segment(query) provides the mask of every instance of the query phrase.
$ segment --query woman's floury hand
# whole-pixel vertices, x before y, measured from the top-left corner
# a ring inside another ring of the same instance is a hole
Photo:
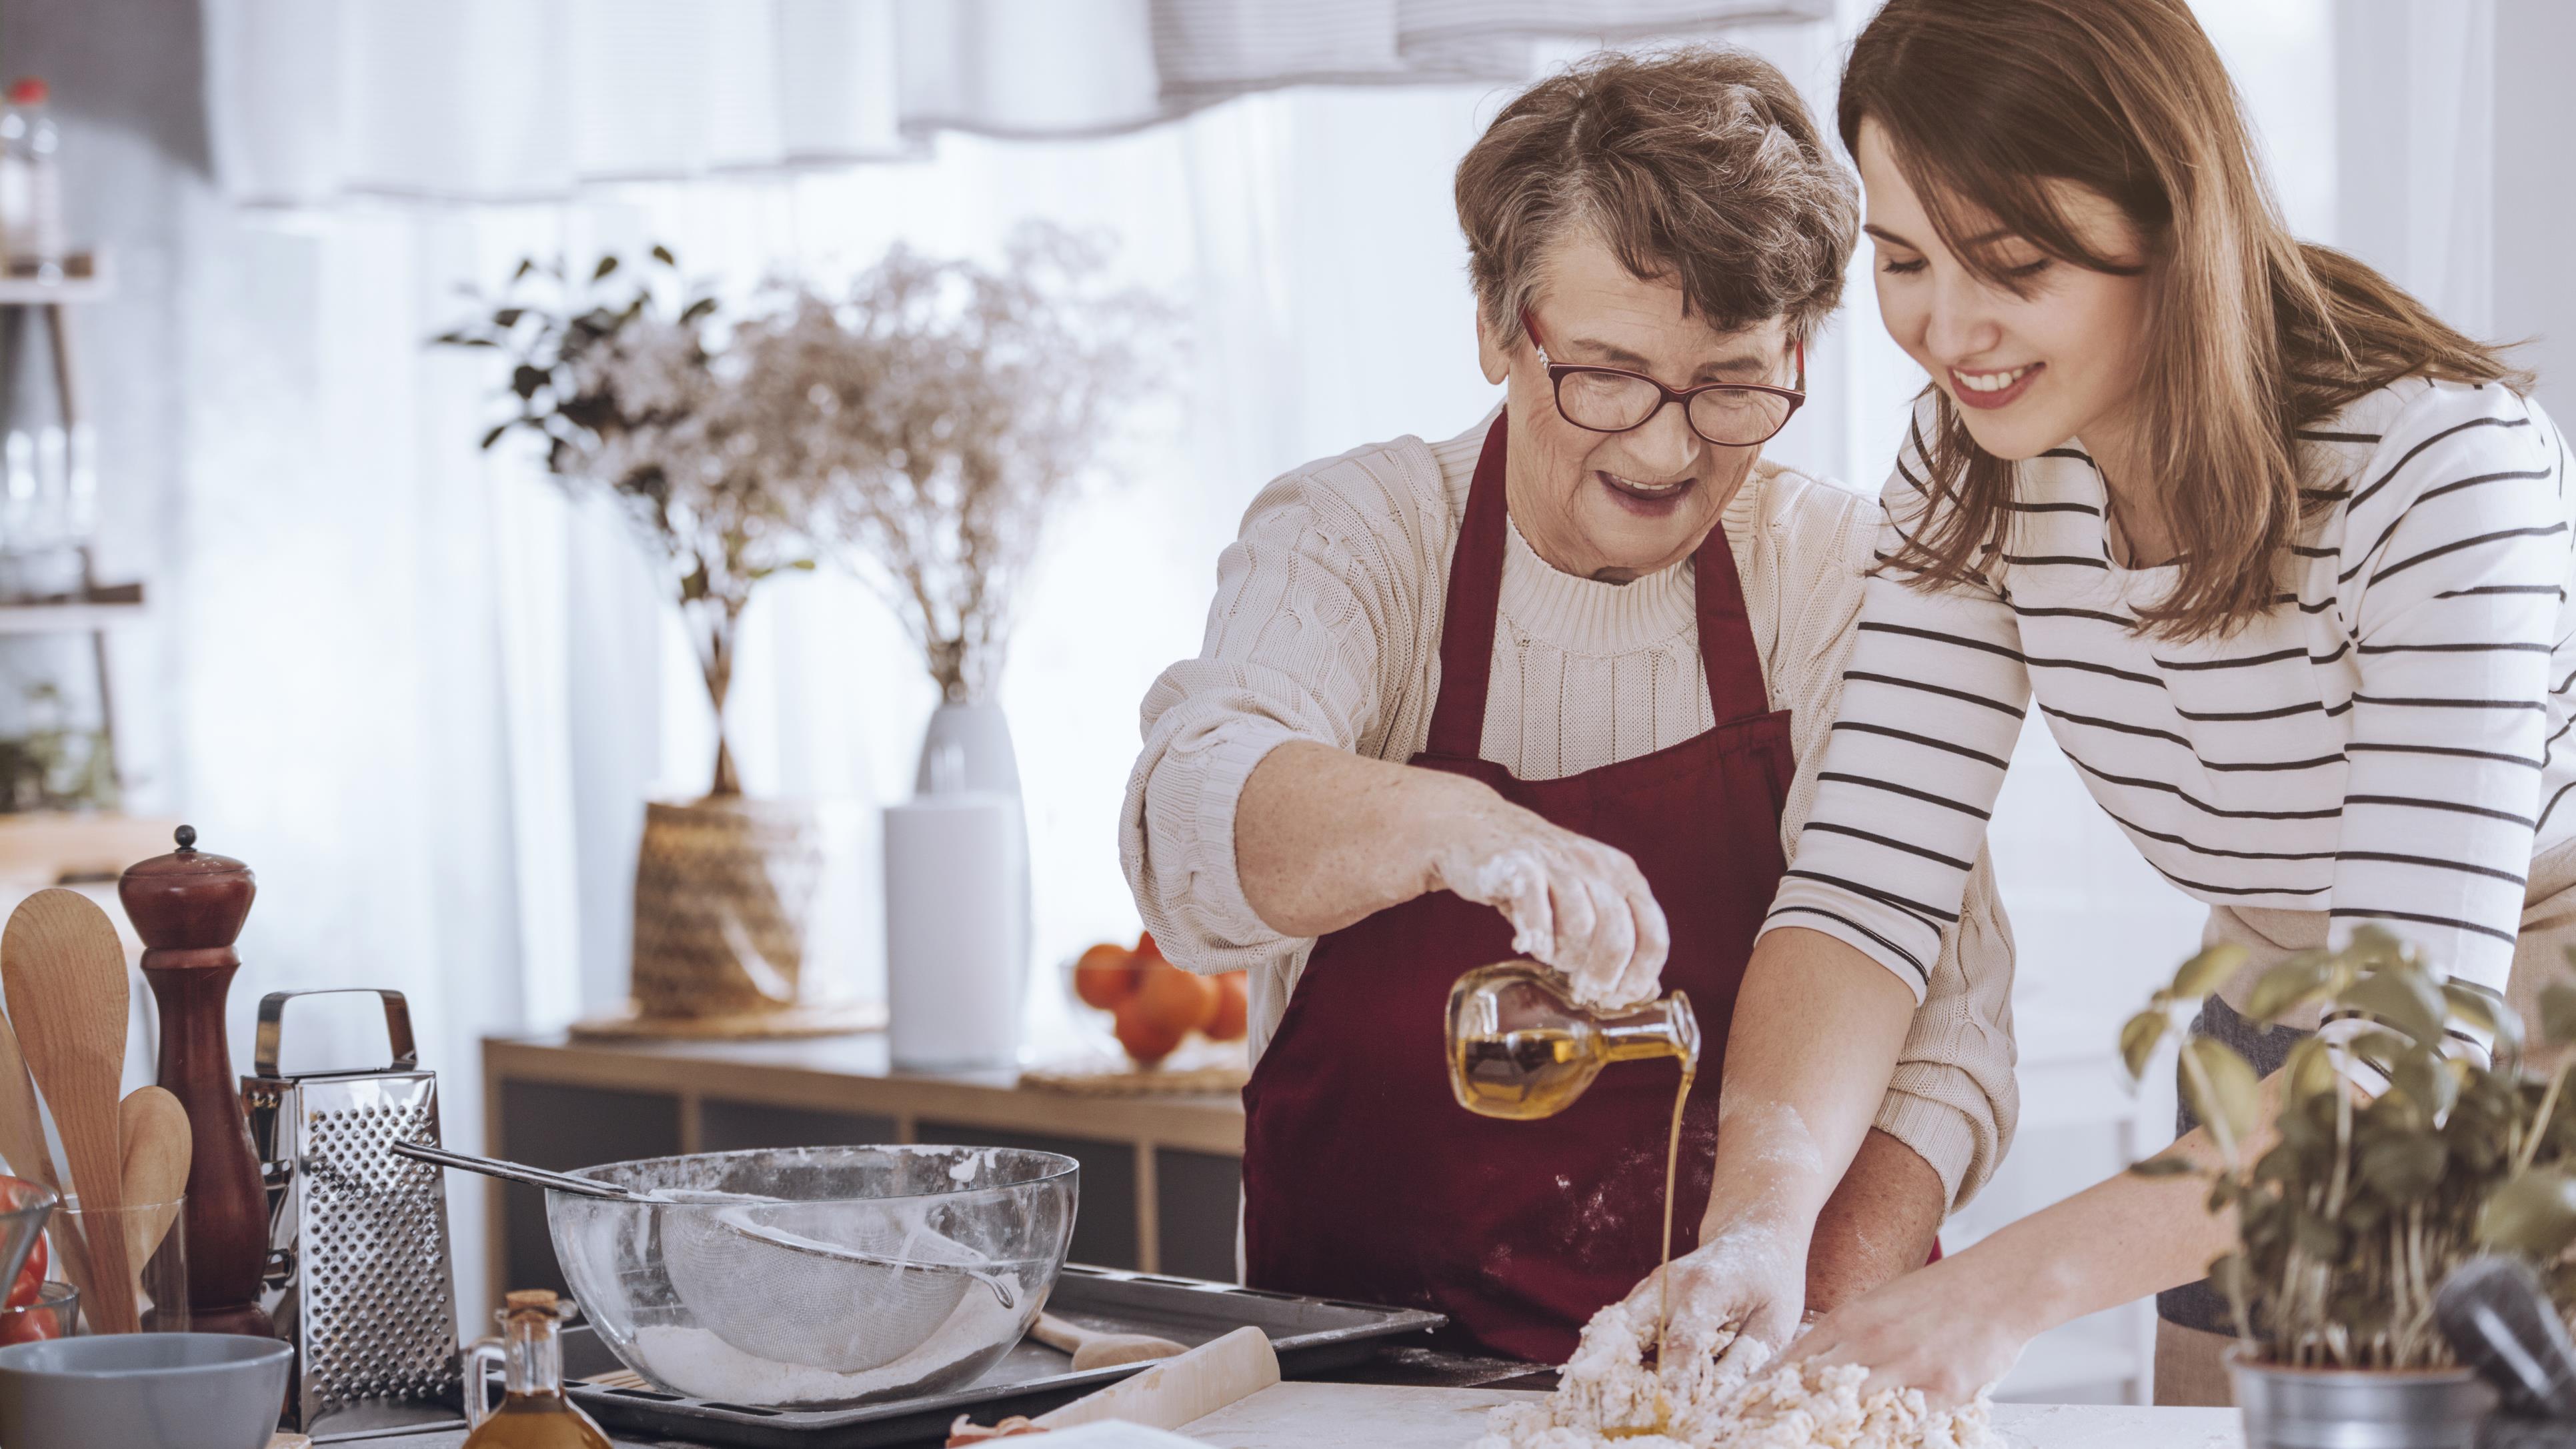
[[[1865,1388],[1919,1388],[1934,1408],[1963,1404],[2011,1370],[2030,1336],[2016,1323],[2011,1303],[1958,1257],[1901,1276],[1829,1313],[1791,1347],[1789,1358],[1829,1364],[1858,1363],[1872,1370]]]
[[[1432,886],[1500,910],[1515,929],[1514,949],[1563,973],[1577,1002],[1592,1009],[1620,1009],[1645,1004],[1660,995],[1660,974],[1670,949],[1667,921],[1635,863],[1625,853],[1556,826],[1534,813],[1491,795],[1488,803],[1468,815],[1461,829],[1435,847],[1431,863]]]
[[[1738,1344],[1758,1343],[1775,1352],[1790,1340],[1800,1325],[1805,1292],[1806,1262],[1805,1238],[1756,1221],[1728,1226],[1638,1284],[1625,1301],[1638,1322],[1656,1322],[1664,1304],[1663,1274],[1670,1273],[1670,1343],[1676,1353],[1735,1352]]]

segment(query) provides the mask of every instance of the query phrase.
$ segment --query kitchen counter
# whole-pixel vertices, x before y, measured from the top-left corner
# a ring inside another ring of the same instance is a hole
[[[1318,1381],[1288,1381],[1195,1422],[1182,1432],[1216,1449],[1457,1449],[1479,1437],[1486,1412],[1499,1404],[1540,1398],[1554,1383],[1554,1370],[1522,1363],[1414,1347],[1385,1347],[1370,1361]],[[2242,1439],[2236,1410],[2077,1405],[2001,1404],[1994,1411],[2005,1449],[2236,1449]],[[462,1429],[363,1441],[367,1449],[458,1449],[465,1437]],[[691,1449],[680,1441],[616,1439],[619,1449]],[[933,1449],[935,1439],[900,1449]]]
[[[1531,1392],[1332,1383],[1285,1383],[1198,1421],[1182,1432],[1217,1449],[1457,1449],[1480,1434],[1485,1412],[1500,1403],[1537,1397]],[[2239,1418],[2233,1409],[2146,1408],[2118,1406],[2007,1404],[1996,1406],[1996,1423],[2010,1449],[2233,1449],[2240,1441]],[[465,1439],[461,1430],[366,1441],[370,1449],[457,1449]],[[670,1449],[670,1441],[617,1441],[622,1449]]]

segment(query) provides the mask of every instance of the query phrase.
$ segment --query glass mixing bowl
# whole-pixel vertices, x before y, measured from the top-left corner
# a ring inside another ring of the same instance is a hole
[[[573,1174],[671,1196],[675,1202],[629,1202],[548,1191],[547,1212],[552,1240],[572,1293],[598,1334],[625,1364],[667,1391],[699,1399],[758,1406],[850,1404],[934,1393],[969,1382],[1006,1353],[1034,1320],[1061,1270],[1075,1216],[1079,1165],[1062,1155],[1023,1149],[932,1146],[850,1146],[703,1154],[606,1164]]]

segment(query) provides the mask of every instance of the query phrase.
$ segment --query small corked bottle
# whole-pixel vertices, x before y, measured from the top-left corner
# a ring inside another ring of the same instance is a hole
[[[139,964],[156,999],[161,1024],[157,1082],[178,1098],[190,1121],[192,1153],[184,1210],[192,1326],[199,1331],[274,1337],[274,1326],[259,1302],[270,1244],[268,1199],[229,1054],[225,1029],[227,993],[242,960],[233,948],[256,893],[255,876],[242,861],[197,851],[195,829],[184,824],[176,830],[177,851],[136,863],[123,873],[118,886],[120,901],[146,948]]]
[[[481,1340],[467,1353],[466,1404],[472,1429],[461,1449],[614,1449],[609,1438],[564,1392],[559,1331],[578,1311],[576,1305],[545,1289],[510,1292],[497,1316],[503,1336]],[[484,1380],[486,1360],[499,1357],[505,1366],[506,1396],[498,1408],[487,1406]]]

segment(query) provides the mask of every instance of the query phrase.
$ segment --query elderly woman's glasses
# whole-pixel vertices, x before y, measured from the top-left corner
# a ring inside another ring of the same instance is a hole
[[[1797,387],[1789,388],[1753,384],[1715,383],[1677,390],[1641,373],[1608,367],[1556,364],[1550,358],[1526,307],[1520,318],[1552,383],[1557,407],[1566,422],[1589,431],[1615,434],[1643,426],[1668,403],[1680,403],[1690,429],[1708,443],[1732,447],[1756,446],[1775,436],[1805,400],[1803,342],[1797,346]]]

